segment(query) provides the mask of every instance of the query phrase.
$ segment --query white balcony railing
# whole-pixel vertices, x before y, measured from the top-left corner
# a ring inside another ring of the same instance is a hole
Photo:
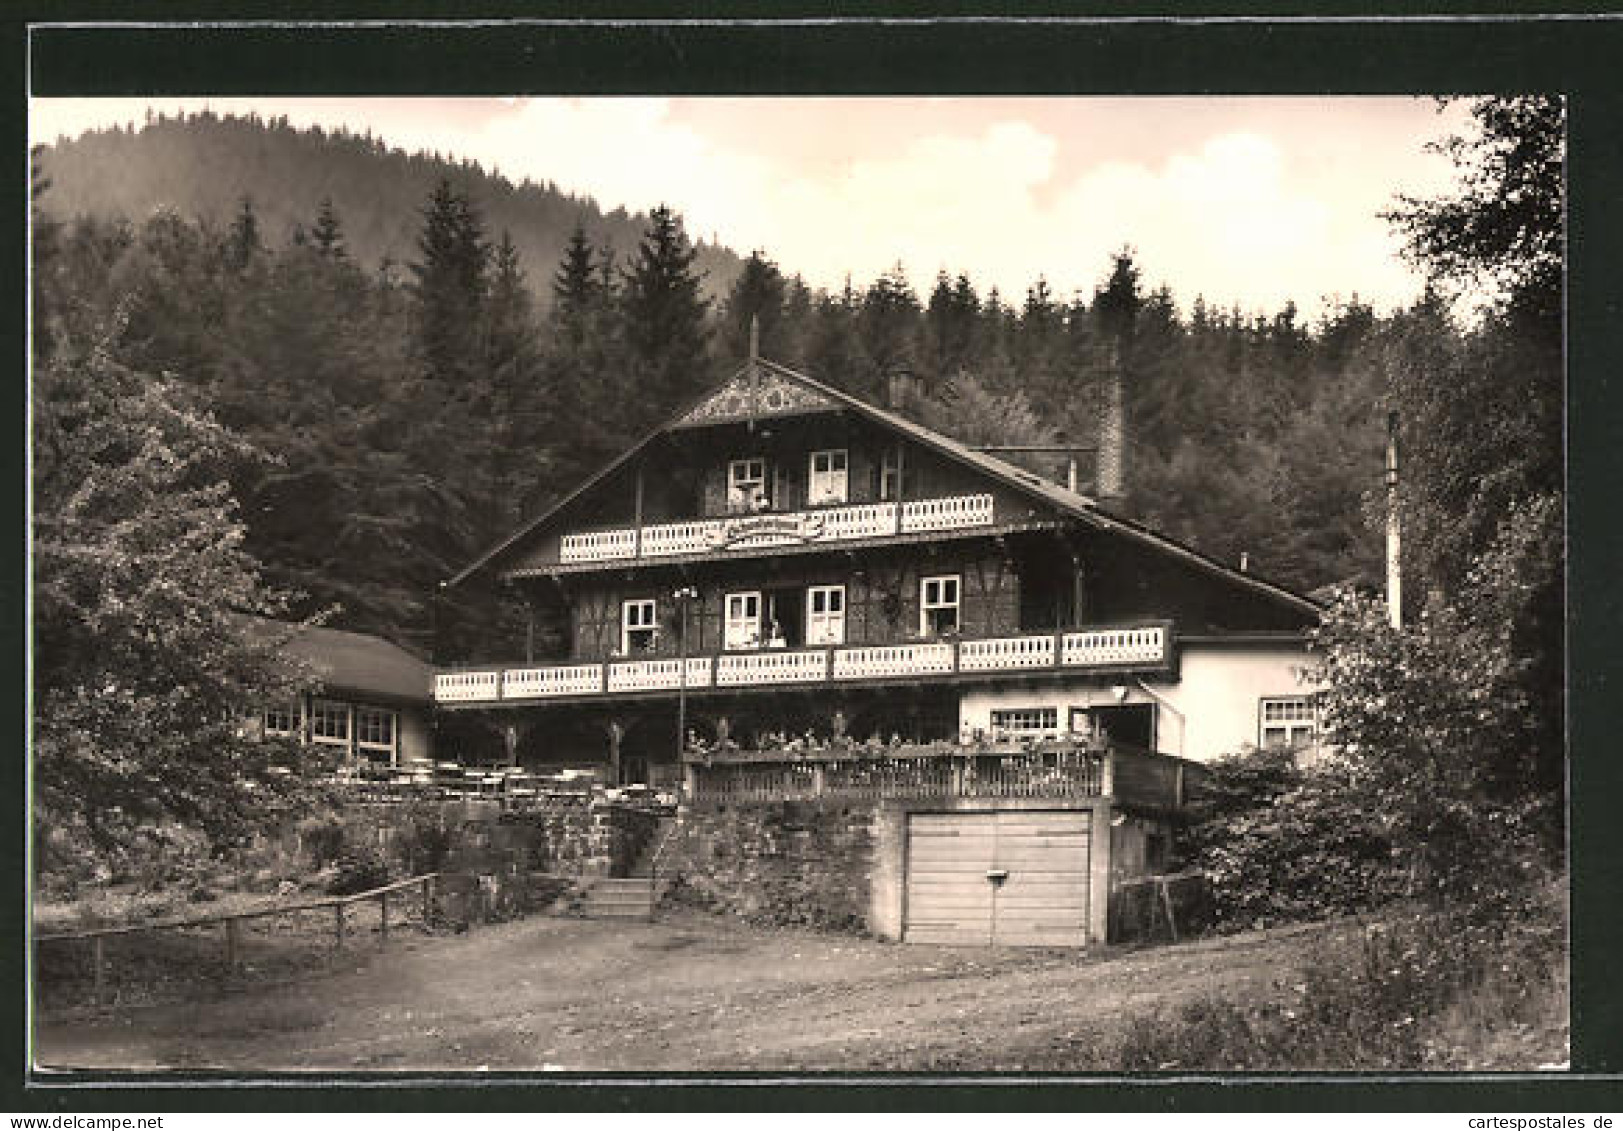
[[[532,668],[510,670],[503,672],[502,698],[517,699],[582,694],[600,692],[603,688],[603,666],[598,664],[581,664],[556,667]]]
[[[732,652],[713,657],[666,658],[497,670],[447,672],[435,676],[434,697],[440,703],[468,703],[643,691],[834,682],[976,673],[1102,669],[1169,665],[1169,629],[1165,624],[955,641],[921,641],[889,645]]]
[[[1041,635],[963,641],[960,645],[959,670],[970,671],[1011,670],[1054,666],[1055,638],[1050,635]]]
[[[840,680],[948,673],[953,670],[953,648],[949,643],[934,643],[836,649],[833,660],[833,679]]]
[[[1062,639],[1062,661],[1067,666],[1085,666],[1130,663],[1158,662],[1166,653],[1165,630],[1162,625],[1126,629],[1094,630],[1065,633]]]
[[[983,494],[900,503],[886,502],[659,524],[642,527],[640,543],[635,529],[618,529],[567,535],[561,541],[560,562],[567,564],[728,551],[746,551],[765,547],[876,538],[899,532],[906,533],[964,529],[990,525],[994,522],[993,495]]]
[[[816,682],[826,680],[829,668],[829,654],[827,650],[775,651],[723,655],[717,659],[716,684],[721,686]]]
[[[901,528],[904,533],[964,528],[993,524],[993,497],[988,494],[924,500],[904,503],[902,507]]]
[[[561,560],[568,562],[587,562],[618,559],[635,556],[636,550],[636,531],[632,529],[622,529],[567,535],[563,538],[560,551]]]
[[[607,685],[609,691],[661,690],[676,689],[683,685],[683,666],[686,666],[686,687],[708,687],[711,683],[712,661],[710,657],[693,657],[686,660],[668,659],[609,663]]]
[[[502,673],[495,671],[477,672],[450,672],[436,675],[434,683],[434,698],[440,702],[460,702],[493,700],[500,697]]]

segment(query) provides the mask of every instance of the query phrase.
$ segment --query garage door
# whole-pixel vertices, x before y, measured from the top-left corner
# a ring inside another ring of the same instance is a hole
[[[906,941],[966,945],[1082,946],[1087,936],[1091,814],[1084,811],[1003,811],[985,813],[911,814],[906,850]]]

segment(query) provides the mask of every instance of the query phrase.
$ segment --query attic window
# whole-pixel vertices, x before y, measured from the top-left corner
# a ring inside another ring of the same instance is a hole
[[[770,506],[770,496],[767,485],[765,460],[760,457],[729,461],[727,503],[729,511],[736,513],[747,513],[765,509]]]
[[[839,504],[847,501],[848,491],[847,450],[843,449],[812,452],[810,459],[807,501],[809,505]]]

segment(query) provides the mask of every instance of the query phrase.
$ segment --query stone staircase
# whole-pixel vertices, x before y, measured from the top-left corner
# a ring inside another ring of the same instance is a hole
[[[581,913],[589,918],[652,919],[654,909],[670,882],[662,877],[651,891],[651,876],[656,852],[665,839],[674,820],[668,817],[661,820],[643,852],[626,877],[601,877],[584,890],[580,908]]]

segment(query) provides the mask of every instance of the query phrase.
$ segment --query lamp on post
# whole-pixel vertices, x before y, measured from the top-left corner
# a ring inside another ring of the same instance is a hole
[[[678,769],[682,767],[685,748],[688,623],[689,602],[698,596],[697,590],[691,586],[682,586],[673,592],[672,597],[679,610],[679,630],[678,639],[679,661],[678,707],[676,733],[676,750]]]

